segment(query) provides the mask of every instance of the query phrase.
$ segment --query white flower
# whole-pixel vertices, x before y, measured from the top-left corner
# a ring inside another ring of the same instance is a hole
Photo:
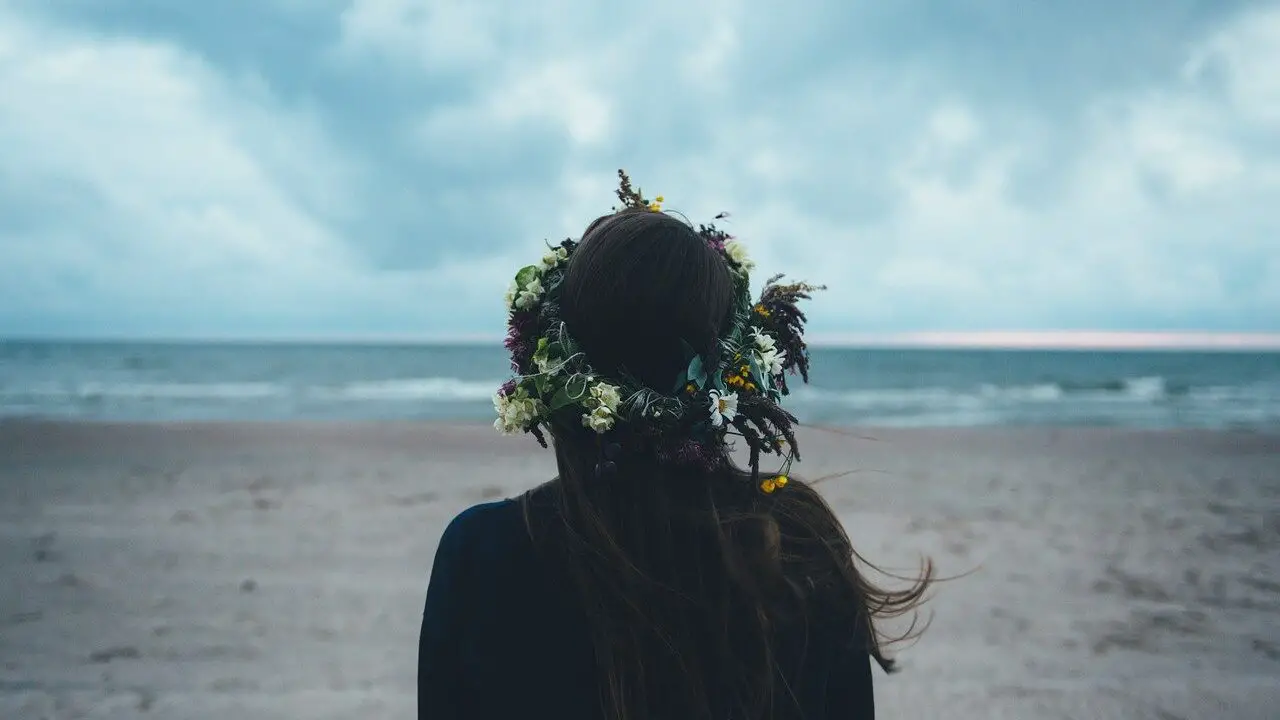
[[[516,281],[513,278],[505,294],[504,301],[507,308],[510,309],[514,304],[519,291],[519,287]]]
[[[786,353],[777,349],[775,338],[754,327],[751,332],[758,350],[758,356],[761,366],[771,375],[777,376],[783,372]]]
[[[527,283],[524,289],[519,292],[515,302],[516,306],[521,309],[526,309],[536,304],[542,295],[544,290],[538,278],[534,278]]]
[[[591,397],[603,407],[609,410],[611,413],[616,412],[620,399],[618,387],[604,383],[599,383],[591,387]]]
[[[750,258],[744,245],[740,242],[736,240],[729,240],[724,247],[726,253],[733,262],[748,271],[754,268],[754,263]]]
[[[498,416],[494,423],[495,429],[506,435],[517,434],[525,429],[518,422],[518,413],[514,411],[512,399],[499,393],[493,396],[493,404]]]
[[[615,386],[605,383],[598,383],[590,387],[590,400],[588,406],[593,408],[582,416],[583,425],[598,433],[605,433],[614,426],[616,419],[615,413],[620,402],[619,389]]]
[[[612,412],[606,407],[602,405],[596,408],[589,413],[585,413],[582,417],[583,425],[599,434],[603,434],[612,428],[614,424],[615,418]]]
[[[710,411],[713,426],[720,427],[735,417],[737,413],[738,397],[736,393],[721,394],[716,389],[709,392],[711,402]]]
[[[545,273],[555,268],[568,259],[568,251],[562,247],[556,247],[545,253],[537,267],[540,273]]]
[[[763,352],[771,351],[776,348],[776,340],[756,327],[751,329],[753,338],[758,348]]]
[[[775,376],[782,374],[784,370],[784,363],[786,356],[786,352],[773,349],[759,352],[759,358],[761,366],[765,368],[770,375]]]
[[[493,401],[498,417],[494,424],[495,428],[504,434],[517,434],[536,424],[542,413],[542,403],[536,399],[528,397],[523,389],[517,389],[512,395],[494,394]]]

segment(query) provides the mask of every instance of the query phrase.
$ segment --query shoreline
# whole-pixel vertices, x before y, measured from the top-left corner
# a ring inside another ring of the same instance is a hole
[[[76,418],[53,416],[13,416],[0,416],[0,428],[22,426],[55,428],[82,426],[125,428],[222,428],[245,427],[284,428],[292,426],[300,428],[347,428],[352,429],[393,427],[435,429],[445,428],[485,429],[497,435],[490,420],[430,418],[411,419],[398,417],[376,418],[322,418],[318,417],[264,418],[169,418],[147,419],[117,418]],[[1232,434],[1266,436],[1280,436],[1280,428],[1243,426],[1221,428],[1198,426],[1150,426],[1117,424],[1061,423],[1021,424],[918,425],[902,426],[875,424],[809,424],[801,422],[795,426],[804,432],[854,435],[869,433],[905,434],[927,433],[1032,434],[1063,432],[1068,433],[1153,435],[1171,434],[1212,435]]]
[[[435,547],[447,521],[468,505],[516,495],[554,476],[554,457],[528,436],[502,437],[489,424],[428,421],[221,421],[151,422],[14,420],[0,419],[0,583],[11,591],[0,596],[0,717],[99,716],[325,718],[413,716],[418,623]],[[851,428],[830,432],[803,426],[797,476],[815,481],[862,555],[885,570],[911,576],[921,555],[933,557],[943,577],[925,608],[934,622],[917,642],[897,651],[905,671],[890,677],[875,673],[877,704],[886,717],[1194,717],[1271,718],[1280,697],[1280,433],[1087,427]]]

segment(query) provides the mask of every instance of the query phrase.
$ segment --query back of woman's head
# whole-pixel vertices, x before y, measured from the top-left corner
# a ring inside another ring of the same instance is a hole
[[[700,353],[708,352],[724,328],[733,299],[733,285],[724,261],[690,226],[662,212],[630,211],[605,216],[590,225],[569,263],[560,292],[561,314],[567,328],[598,371],[608,376],[624,371],[657,390],[667,392],[689,361],[685,345]]]
[[[778,693],[778,634],[812,626],[864,643],[867,651],[889,669],[872,626],[873,616],[907,612],[920,601],[929,577],[905,592],[883,591],[866,581],[854,563],[855,554],[838,519],[816,491],[797,479],[765,479],[770,491],[762,493],[755,470],[759,447],[777,451],[784,445],[761,435],[752,438],[752,472],[736,469],[722,440],[709,443],[712,462],[672,463],[646,443],[632,443],[624,453],[577,411],[546,414],[560,471],[557,479],[524,497],[526,520],[536,548],[571,577],[595,645],[603,709],[607,718],[760,718],[787,715],[788,693]],[[715,357],[722,344],[743,343],[741,302],[745,275],[728,266],[722,238],[643,206],[602,217],[589,226],[558,277],[550,324],[564,327],[548,332],[586,358],[587,378],[658,395],[678,394],[701,358]],[[761,400],[760,428],[786,425],[790,416]],[[515,338],[517,365],[547,367],[520,338]],[[754,308],[788,315],[790,305],[763,302]],[[748,403],[756,388],[739,379]],[[734,426],[743,438],[754,430],[742,423]],[[513,327],[529,322],[513,310]],[[691,381],[689,391],[707,392]]]

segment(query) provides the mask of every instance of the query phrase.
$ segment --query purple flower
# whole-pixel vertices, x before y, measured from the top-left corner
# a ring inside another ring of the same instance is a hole
[[[511,366],[514,371],[522,374],[526,372],[529,367],[534,351],[534,344],[527,342],[516,342],[509,346],[512,356]]]
[[[536,316],[529,312],[516,312],[511,315],[507,335],[503,345],[509,350],[513,350],[515,345],[529,341],[536,329]]]
[[[665,463],[698,468],[703,471],[712,471],[718,467],[721,459],[720,454],[701,442],[690,439],[682,439],[669,444],[660,451],[660,460]]]
[[[513,378],[502,385],[499,390],[499,394],[504,397],[510,396],[515,392],[516,386],[516,381]]]
[[[517,372],[524,372],[530,362],[535,346],[536,321],[538,316],[531,312],[514,312],[510,318],[508,332],[504,342],[504,347],[511,353],[513,370]]]

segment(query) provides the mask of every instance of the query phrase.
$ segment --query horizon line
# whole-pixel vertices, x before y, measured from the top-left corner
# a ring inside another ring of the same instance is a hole
[[[806,340],[811,347],[835,349],[956,349],[1025,350],[1181,350],[1280,351],[1280,332],[1150,331],[913,331],[890,333],[814,333]],[[220,344],[445,345],[455,346],[500,345],[504,336],[491,334],[421,335],[410,334],[237,336],[208,334],[184,336],[67,335],[61,336],[2,336],[0,342],[110,342],[156,344]]]
[[[809,341],[811,346],[886,348],[1070,350],[1257,350],[1280,351],[1280,332],[1154,331],[1109,331],[1099,330],[1045,331],[921,331],[879,334],[814,334]]]

